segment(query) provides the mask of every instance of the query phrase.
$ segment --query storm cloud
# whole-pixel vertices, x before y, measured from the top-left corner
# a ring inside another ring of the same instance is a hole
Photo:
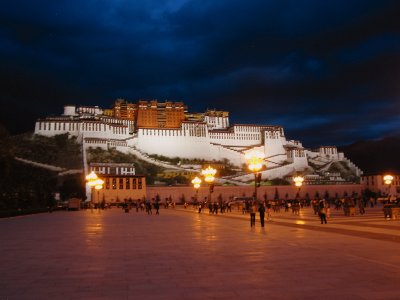
[[[232,122],[283,125],[288,137],[301,140],[307,147],[322,144],[342,145],[362,139],[373,139],[400,132],[400,1],[315,0],[295,1],[188,0],[84,1],[38,1],[9,1],[0,12],[0,60],[2,85],[0,96],[5,109],[0,112],[0,121],[14,133],[33,129],[35,118],[52,114],[61,114],[63,104],[97,105],[106,108],[118,97],[132,101],[150,99],[184,101],[191,111],[203,111],[209,107],[230,111]],[[18,119],[8,112],[18,112]]]

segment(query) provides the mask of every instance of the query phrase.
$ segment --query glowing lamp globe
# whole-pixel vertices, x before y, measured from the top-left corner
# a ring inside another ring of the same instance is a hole
[[[201,179],[196,176],[192,181],[191,181],[194,186],[195,189],[198,189],[199,188],[202,181],[201,180]]]
[[[204,180],[209,183],[213,182],[215,179],[215,175],[217,171],[218,170],[214,169],[210,166],[209,165],[206,169],[202,170],[202,175],[205,177]]]
[[[295,182],[295,186],[297,187],[301,187],[303,183],[304,179],[302,176],[298,176],[294,177],[293,181]]]
[[[385,184],[390,185],[392,183],[393,179],[394,179],[392,175],[385,175],[383,178]]]
[[[247,152],[245,155],[245,159],[249,169],[250,170],[253,172],[255,172],[259,171],[262,167],[265,156],[263,152],[252,150],[254,151]]]
[[[88,185],[91,187],[95,187],[96,185],[96,180],[98,180],[98,177],[94,171],[93,171],[85,177]]]

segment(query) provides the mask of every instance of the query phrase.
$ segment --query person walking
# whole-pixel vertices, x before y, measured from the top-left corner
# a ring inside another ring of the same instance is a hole
[[[265,208],[264,203],[260,203],[259,206],[258,210],[259,212],[260,217],[261,227],[264,227],[265,210]]]
[[[272,206],[270,202],[269,201],[266,205],[267,217],[267,221],[271,221],[272,220],[272,216],[271,212]]]
[[[318,205],[319,209],[318,214],[320,218],[321,224],[327,224],[326,211],[326,209],[325,204],[323,200],[321,200]]]
[[[213,213],[213,206],[211,202],[207,200],[208,202],[208,204],[209,214]]]
[[[251,227],[255,226],[255,221],[256,213],[258,209],[256,202],[255,201],[250,209],[250,223]]]
[[[330,219],[331,215],[330,205],[328,204],[327,203],[326,210],[326,215],[327,219]]]
[[[160,206],[158,201],[156,200],[155,204],[154,202],[154,207],[156,210],[156,215],[159,215],[159,210]]]
[[[152,214],[152,206],[150,200],[146,200],[145,204],[146,206],[146,211],[148,215]]]
[[[359,212],[361,215],[365,214],[365,208],[364,203],[361,198],[360,200],[359,198],[358,202]]]
[[[137,199],[135,206],[136,206],[136,212],[138,213],[139,212],[140,204],[140,199]]]
[[[216,202],[214,202],[213,207],[213,213],[218,214],[218,203]]]

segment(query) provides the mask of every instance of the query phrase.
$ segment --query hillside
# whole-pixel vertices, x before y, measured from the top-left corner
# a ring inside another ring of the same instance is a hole
[[[398,155],[400,152],[400,137],[389,137],[375,141],[362,141],[346,146],[339,148],[339,151],[344,152],[345,156],[349,158],[353,162],[366,174],[371,173],[396,172],[400,173],[400,156]]]
[[[59,192],[62,200],[72,196],[84,197],[83,180],[82,174],[78,174],[59,176],[57,169],[82,169],[82,156],[80,152],[81,146],[73,139],[69,139],[67,135],[51,138],[41,137],[30,134],[26,134],[15,136],[10,136],[5,128],[0,125],[0,191],[0,211],[26,209],[41,209],[54,204],[54,200],[55,194]],[[46,168],[40,165],[57,166],[52,168]]]
[[[29,134],[20,135],[9,137],[13,147],[13,152],[14,156],[40,163],[47,164],[67,169],[82,169],[83,160],[82,159],[81,146],[76,141],[75,137],[69,137],[68,134],[57,135],[53,137],[48,137]]]

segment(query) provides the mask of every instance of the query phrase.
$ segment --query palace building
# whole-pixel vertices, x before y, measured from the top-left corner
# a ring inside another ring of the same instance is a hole
[[[66,105],[62,115],[55,117],[47,117],[37,120],[35,127],[35,134],[50,136],[67,133],[78,138],[85,149],[89,147],[113,148],[126,153],[133,153],[141,158],[153,154],[171,157],[177,157],[191,159],[220,160],[227,159],[233,164],[239,167],[245,163],[244,155],[248,150],[255,149],[264,153],[266,169],[263,173],[263,178],[281,178],[296,171],[301,171],[311,167],[310,163],[314,166],[325,166],[336,161],[344,161],[357,176],[361,176],[361,171],[340,153],[335,146],[322,146],[317,149],[311,150],[304,148],[300,141],[286,139],[283,127],[275,125],[243,124],[229,124],[229,112],[210,109],[202,113],[189,112],[184,103],[167,101],[161,102],[155,100],[130,103],[122,99],[117,99],[110,109],[104,109],[97,107]],[[247,180],[245,176],[240,179]]]

